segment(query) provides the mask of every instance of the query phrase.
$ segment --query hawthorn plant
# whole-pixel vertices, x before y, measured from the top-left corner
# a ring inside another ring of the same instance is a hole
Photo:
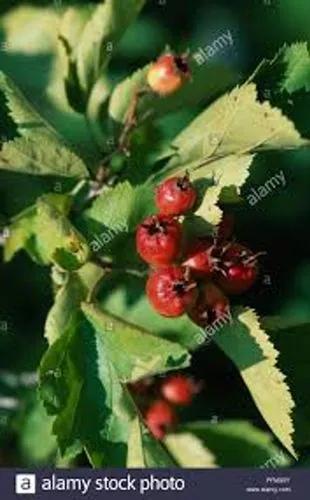
[[[47,413],[53,420],[53,431],[62,457],[72,457],[84,450],[92,466],[162,467],[177,466],[212,467],[226,462],[220,454],[237,439],[250,449],[242,464],[259,466],[276,454],[281,445],[287,453],[283,466],[298,452],[294,439],[293,411],[295,404],[288,384],[277,363],[278,353],[268,332],[277,330],[276,320],[263,318],[247,305],[247,293],[254,285],[264,264],[259,252],[237,241],[229,210],[231,204],[242,203],[242,188],[257,157],[271,150],[283,150],[309,147],[309,140],[301,136],[293,122],[277,106],[276,97],[294,99],[295,91],[309,89],[309,74],[301,69],[301,62],[309,66],[310,58],[306,42],[283,47],[272,61],[265,60],[246,81],[238,81],[233,73],[212,62],[198,68],[190,53],[178,54],[168,48],[154,61],[113,86],[109,80],[109,62],[120,38],[142,9],[145,0],[107,0],[96,7],[67,9],[57,16],[57,84],[75,116],[85,119],[85,143],[69,142],[36,111],[8,76],[0,72],[0,91],[5,100],[6,118],[14,128],[14,134],[0,145],[0,168],[21,175],[44,176],[59,180],[66,188],[63,193],[42,191],[36,202],[11,219],[3,258],[7,262],[23,249],[37,264],[50,267],[55,300],[45,323],[46,350],[39,368],[39,394]],[[221,326],[213,329],[212,340],[236,366],[259,412],[279,444],[274,445],[269,435],[245,421],[226,421],[213,425],[208,421],[182,422],[178,407],[189,407],[204,387],[189,375],[192,353],[205,345],[207,328],[215,323]],[[192,107],[207,101],[206,109],[169,143],[155,140],[157,119],[186,106]],[[260,78],[264,71],[274,72],[278,79],[273,104],[258,97]],[[95,236],[115,230],[114,237],[97,249],[91,243]],[[262,241],[260,251],[267,252],[266,242]],[[217,322],[228,313],[229,321]]]

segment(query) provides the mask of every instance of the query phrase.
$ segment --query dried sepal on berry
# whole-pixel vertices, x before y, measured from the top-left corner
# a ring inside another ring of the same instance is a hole
[[[141,258],[146,262],[157,267],[165,266],[170,264],[176,259],[179,254],[181,246],[182,234],[181,226],[178,221],[171,217],[160,215],[154,215],[146,218],[138,227],[136,233],[136,249]]]

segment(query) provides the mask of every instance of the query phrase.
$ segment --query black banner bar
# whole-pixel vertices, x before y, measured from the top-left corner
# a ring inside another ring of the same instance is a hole
[[[1,490],[0,495],[1,500],[8,500],[21,498],[41,500],[53,499],[66,500],[79,500],[85,498],[92,500],[107,498],[115,500],[121,499],[174,500],[210,500],[277,499],[310,500],[310,469],[271,469],[267,470],[251,469],[206,469],[202,470],[182,469],[146,469],[142,470],[110,469],[101,470],[79,469],[42,469],[38,470],[20,469],[0,469]]]

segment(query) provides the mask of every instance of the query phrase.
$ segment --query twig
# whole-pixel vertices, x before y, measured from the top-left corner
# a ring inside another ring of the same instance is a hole
[[[118,140],[117,146],[114,150],[104,157],[101,163],[101,167],[106,167],[115,154],[121,153],[126,154],[124,155],[129,156],[129,145],[130,137],[131,133],[138,124],[137,112],[139,103],[141,98],[142,97],[147,94],[150,93],[150,89],[147,87],[142,87],[134,92],[130,105],[127,112],[123,129]]]
[[[92,181],[88,181],[89,185],[89,190],[84,202],[79,208],[80,210],[88,205],[103,192],[104,187],[108,180],[111,181],[109,165],[113,157],[117,154],[125,154],[126,156],[130,156],[129,145],[131,133],[138,124],[137,112],[141,97],[149,93],[150,89],[147,87],[141,87],[134,92],[131,102],[126,115],[124,126],[114,150],[109,153],[102,159],[95,175],[95,179]],[[84,188],[86,181],[80,181],[74,188],[71,194],[76,195]],[[116,176],[114,180],[118,177]]]
[[[136,269],[115,267],[111,261],[112,260],[102,258],[100,257],[95,257],[93,260],[94,262],[107,272],[111,272],[115,271],[118,272],[122,272],[126,274],[138,277],[143,277],[147,276],[148,272],[149,271],[141,271]]]
[[[139,103],[141,98],[150,91],[147,87],[143,87],[137,90],[136,90],[134,94],[126,116],[125,123],[124,127],[119,139],[118,144],[118,150],[126,155],[130,154],[129,153],[129,145],[130,135],[133,130],[138,124],[137,112]]]

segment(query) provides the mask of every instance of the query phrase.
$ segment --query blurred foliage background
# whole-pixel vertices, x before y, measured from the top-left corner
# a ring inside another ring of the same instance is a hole
[[[194,0],[149,0],[140,18],[129,30],[116,51],[109,72],[113,81],[117,81],[156,57],[168,45],[180,52],[189,48],[193,51],[205,46],[223,32],[230,30],[234,40],[233,48],[222,51],[215,56],[234,71],[240,81],[246,78],[264,57],[272,57],[283,44],[301,40],[310,40],[310,15],[309,0]],[[36,402],[34,373],[46,346],[43,336],[44,320],[53,300],[48,269],[38,267],[23,254],[19,254],[9,265],[0,264],[0,449],[0,465],[38,465],[51,462],[55,454],[54,442],[49,433],[50,423]],[[261,185],[270,177],[281,170],[285,172],[286,187],[275,191],[253,207],[246,203],[233,208],[236,213],[238,239],[267,252],[260,280],[248,301],[262,315],[276,314],[301,323],[308,323],[310,316],[310,269],[308,228],[310,212],[310,152],[276,154],[268,153],[255,162],[249,180],[243,188],[244,196],[253,187]],[[27,96],[54,125],[71,141],[89,148],[89,135],[85,121],[79,116],[69,111],[58,98],[54,52],[58,16],[69,5],[85,5],[85,0],[77,1],[73,4],[65,0],[24,2],[15,0],[2,0],[0,7],[0,69],[10,75]],[[261,427],[265,427],[232,365],[213,346],[196,354],[192,370],[198,377],[206,380],[206,389],[195,405],[183,415],[185,419],[205,418],[203,419],[247,418]],[[33,202],[42,190],[63,192],[70,188],[70,181],[60,182],[56,179],[39,179],[0,172],[0,223],[3,228],[9,218]],[[194,117],[206,103],[197,108],[182,110],[161,120],[159,124],[160,134],[171,137]],[[289,102],[283,102],[283,108],[288,115],[293,117],[303,135],[310,136],[309,108],[310,100],[303,95],[294,110]],[[262,97],[272,100],[277,90],[267,77]],[[0,130],[2,138],[8,136],[10,127],[0,113]],[[30,5],[37,8],[43,6],[47,9],[34,16]],[[20,10],[26,5],[30,7],[28,11]],[[305,443],[304,457],[309,453]]]

